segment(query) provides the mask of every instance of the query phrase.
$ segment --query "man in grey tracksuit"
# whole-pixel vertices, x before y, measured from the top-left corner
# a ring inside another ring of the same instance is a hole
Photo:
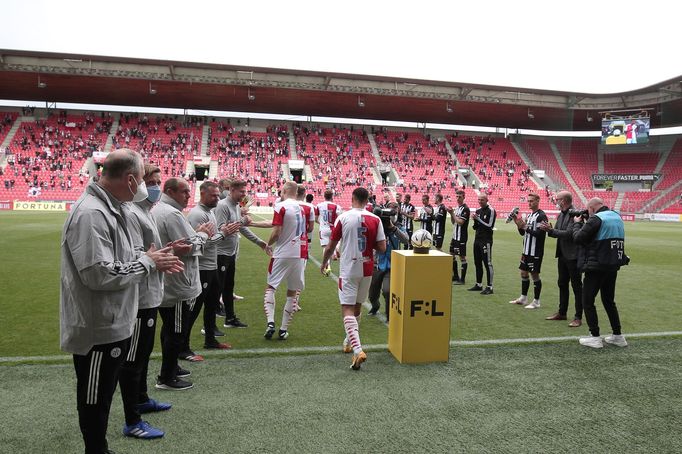
[[[109,453],[106,437],[109,412],[121,365],[127,353],[138,305],[138,284],[142,283],[153,270],[173,272],[181,270],[181,263],[168,250],[151,248],[144,254],[136,250],[126,220],[130,214],[126,202],[146,197],[143,181],[142,158],[134,151],[122,149],[109,154],[104,163],[101,181],[88,185],[80,199],[74,204],[64,225],[61,246],[60,339],[61,349],[72,354],[76,375],[79,422],[84,441],[86,453]]]
[[[170,178],[164,183],[163,194],[160,201],[151,211],[157,225],[160,238],[163,244],[183,240],[192,247],[181,253],[177,251],[184,266],[184,272],[166,277],[164,285],[164,295],[159,310],[163,323],[161,334],[162,350],[162,368],[156,384],[157,389],[178,390],[192,388],[192,383],[178,376],[178,359],[189,320],[189,313],[197,297],[201,292],[198,263],[198,256],[202,254],[203,247],[208,237],[213,235],[215,228],[207,224],[199,226],[195,232],[181,211],[187,206],[191,193],[188,182],[180,178]],[[192,353],[190,360],[204,360]]]

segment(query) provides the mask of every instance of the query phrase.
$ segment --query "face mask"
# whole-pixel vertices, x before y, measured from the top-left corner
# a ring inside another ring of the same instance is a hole
[[[157,185],[146,187],[148,194],[147,200],[152,203],[154,203],[158,202],[161,196],[161,190],[160,186]]]
[[[143,181],[138,184],[136,194],[135,192],[134,194],[129,184],[129,189],[131,193],[133,193],[133,197],[132,201],[135,202],[140,202],[144,200],[148,197],[148,193],[146,187],[146,185],[144,181]],[[134,176],[133,178],[137,184],[137,181]]]

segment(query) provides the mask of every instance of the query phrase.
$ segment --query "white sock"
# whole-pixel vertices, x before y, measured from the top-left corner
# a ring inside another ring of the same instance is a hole
[[[357,354],[361,352],[362,348],[359,334],[358,321],[356,317],[351,315],[344,317],[344,326],[349,343],[353,349],[354,353]]]
[[[280,328],[282,330],[287,330],[290,322],[295,312],[294,305],[297,297],[288,297],[283,311],[282,320]]]
[[[275,290],[269,287],[265,290],[264,305],[264,309],[268,324],[269,323],[274,323],[274,319],[275,307],[276,304],[275,299]]]

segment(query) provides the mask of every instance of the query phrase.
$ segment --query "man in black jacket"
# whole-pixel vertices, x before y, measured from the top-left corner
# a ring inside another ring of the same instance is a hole
[[[493,234],[496,217],[496,212],[488,203],[488,198],[486,194],[482,193],[478,198],[480,208],[475,211],[470,217],[474,220],[473,229],[476,231],[474,243],[474,258],[476,270],[476,284],[472,287],[467,291],[479,291],[483,295],[493,294],[493,273],[492,254]],[[487,287],[483,288],[482,283],[484,266],[487,274]]]
[[[627,342],[621,333],[621,326],[618,312],[615,301],[615,287],[618,271],[621,266],[629,263],[629,258],[625,255],[624,244],[624,224],[618,213],[609,209],[600,198],[593,198],[588,203],[589,219],[583,223],[582,217],[576,217],[573,227],[573,237],[575,242],[583,247],[578,252],[578,268],[585,273],[583,284],[583,305],[585,316],[591,335],[580,339],[580,344],[592,348],[603,348],[603,342],[622,347],[627,346]],[[601,293],[601,299],[608,316],[613,333],[602,340],[599,329],[597,313],[594,303],[597,293]]]
[[[546,221],[540,225],[540,229],[546,231],[549,236],[557,239],[555,257],[557,258],[558,272],[559,302],[558,312],[546,317],[546,320],[566,320],[569,303],[569,281],[572,288],[575,300],[575,314],[573,319],[567,326],[572,327],[578,327],[582,325],[582,315],[583,311],[582,300],[582,284],[581,275],[577,266],[577,247],[573,240],[573,230],[574,218],[568,215],[569,211],[574,209],[572,202],[572,194],[567,191],[560,191],[555,197],[561,211],[558,216],[554,227]]]

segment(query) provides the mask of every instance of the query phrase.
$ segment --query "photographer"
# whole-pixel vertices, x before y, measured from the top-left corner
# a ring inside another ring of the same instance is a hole
[[[588,202],[588,219],[583,223],[584,216],[576,216],[572,231],[574,241],[583,247],[578,251],[578,267],[584,273],[582,301],[586,319],[591,336],[579,338],[581,345],[594,348],[603,348],[603,342],[623,347],[628,345],[621,333],[621,326],[618,312],[615,301],[615,288],[618,271],[622,265],[627,265],[629,260],[624,250],[624,224],[619,214],[605,206],[603,200],[595,197]],[[613,333],[601,340],[596,309],[594,303],[596,295],[601,291],[601,299],[608,316]]]
[[[575,314],[573,319],[567,326],[572,327],[578,327],[582,325],[582,315],[583,311],[582,300],[582,284],[581,275],[577,266],[577,256],[576,245],[573,241],[573,229],[574,219],[570,212],[574,210],[571,193],[567,191],[560,191],[555,197],[561,211],[558,216],[554,228],[549,222],[543,222],[539,228],[544,231],[552,238],[557,238],[555,258],[557,257],[559,297],[559,311],[545,318],[548,320],[566,320],[569,302],[569,281],[572,288],[575,300]]]
[[[386,209],[375,209],[374,214],[380,217],[386,236],[386,248],[385,252],[377,252],[376,256],[375,265],[369,291],[369,300],[372,306],[369,315],[376,315],[380,307],[379,297],[383,294],[385,305],[385,312],[387,322],[389,318],[390,296],[390,284],[391,250],[399,250],[400,242],[406,245],[410,242],[407,234],[395,225],[399,208],[397,203],[393,202],[389,202]]]

